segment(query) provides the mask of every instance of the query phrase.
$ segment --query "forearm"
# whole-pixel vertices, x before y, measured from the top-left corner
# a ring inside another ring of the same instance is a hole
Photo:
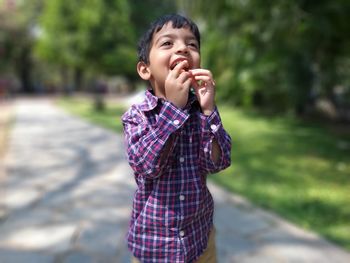
[[[221,152],[220,147],[218,143],[217,139],[214,138],[212,142],[211,157],[211,159],[215,164],[216,162],[217,164],[221,157]],[[204,109],[202,109],[202,111],[203,115],[207,116],[207,117],[211,115],[213,112],[215,108],[215,106],[211,106],[211,107]]]
[[[135,172],[149,178],[157,178],[168,162],[168,157],[174,146],[176,141],[176,132],[188,118],[188,114],[178,109],[169,103],[165,103],[159,114],[157,122],[153,125],[148,123],[144,118],[138,118],[135,122],[135,116],[131,115],[128,119],[123,121],[124,127],[124,131],[126,140],[127,154],[130,165]]]
[[[158,177],[163,169],[166,165],[168,157],[168,153],[170,152],[172,145],[172,140],[170,140],[170,135],[164,133],[158,130],[150,130],[145,136],[138,138],[138,142],[133,142],[128,148],[127,146],[127,151],[129,162],[132,168],[136,173],[150,178],[154,178]]]
[[[200,160],[201,166],[205,173],[213,173],[224,169],[230,165],[231,159],[230,155],[231,149],[231,139],[230,137],[223,128],[219,114],[216,108],[210,116],[202,115],[202,123],[202,134]]]
[[[160,156],[159,161],[161,164],[166,162],[168,159],[170,153],[171,153],[174,143],[174,136],[170,136],[165,145],[163,149],[160,153]]]
[[[211,158],[214,163],[217,164],[221,158],[221,152],[220,147],[217,141],[218,140],[214,138],[212,144]]]

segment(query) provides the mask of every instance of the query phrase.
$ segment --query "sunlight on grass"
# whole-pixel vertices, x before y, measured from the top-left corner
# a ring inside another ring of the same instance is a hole
[[[350,149],[345,147],[339,147],[339,141],[344,145],[350,145],[350,136],[336,136],[320,125],[303,123],[293,118],[281,117],[268,117],[249,112],[240,111],[228,106],[219,107],[225,128],[232,137],[232,165],[224,171],[209,178],[229,190],[243,195],[259,206],[272,210],[289,220],[307,229],[315,231],[350,250],[350,208],[349,204],[350,196]],[[107,110],[102,113],[98,113],[93,110],[91,101],[79,99],[61,99],[59,104],[71,112],[100,125],[121,133],[122,129],[120,118],[125,109],[120,106],[107,105]]]
[[[350,143],[350,136],[339,137],[332,134],[319,125],[306,124],[292,118],[270,117],[264,117],[257,114],[234,110],[230,107],[224,106],[220,108],[225,128],[230,133],[233,142],[232,149],[232,166],[219,174],[209,177],[214,181],[228,189],[243,195],[260,206],[273,210],[282,216],[306,228],[317,232],[350,250],[350,211],[348,203],[350,199],[350,183],[349,179],[350,173],[350,153],[349,149],[338,147],[340,140],[344,144]],[[345,234],[338,229],[344,230]]]
[[[58,101],[58,105],[60,106],[69,112],[73,114],[81,117],[88,121],[99,125],[111,130],[118,132],[122,131],[121,115],[123,114],[126,109],[123,105],[114,105],[108,104],[104,111],[99,112],[94,109],[93,99],[83,98],[71,98],[62,98]]]

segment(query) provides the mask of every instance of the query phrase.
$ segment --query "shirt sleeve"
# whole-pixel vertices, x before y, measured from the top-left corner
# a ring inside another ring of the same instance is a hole
[[[211,173],[215,173],[220,171],[230,166],[231,162],[231,138],[224,129],[221,120],[218,110],[215,108],[211,115],[208,116],[201,114],[201,129],[202,139],[200,149],[200,162],[201,168],[205,174]],[[213,161],[211,157],[213,144],[215,138],[220,148],[220,159],[216,162]]]
[[[138,177],[139,176],[143,176],[151,179],[160,176],[162,171],[167,165],[168,161],[168,157],[175,145],[176,139],[176,131],[181,128],[188,118],[190,116],[186,112],[178,108],[169,102],[165,100],[159,113],[158,119],[155,125],[150,125],[143,112],[134,107],[129,110],[122,118],[123,123],[127,157],[130,165]],[[168,151],[163,151],[166,147]],[[170,143],[172,145],[166,145]]]

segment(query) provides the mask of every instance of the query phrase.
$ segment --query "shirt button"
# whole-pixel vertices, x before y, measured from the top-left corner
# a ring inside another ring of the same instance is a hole
[[[185,158],[184,157],[180,157],[179,160],[181,163],[185,161]]]
[[[184,201],[185,200],[185,196],[184,195],[180,195],[179,197],[180,201]]]
[[[184,237],[185,233],[184,231],[180,231],[179,234],[181,237]]]
[[[214,124],[213,123],[210,127],[212,131],[215,131],[217,129],[217,125]]]
[[[179,126],[180,121],[179,120],[175,120],[174,119],[173,124],[177,126],[178,124]]]

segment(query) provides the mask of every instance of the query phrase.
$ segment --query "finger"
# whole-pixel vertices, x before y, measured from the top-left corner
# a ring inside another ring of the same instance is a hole
[[[180,63],[176,65],[172,71],[175,76],[178,77],[179,77],[182,71],[184,71],[184,67],[187,66],[188,66],[188,64],[187,60],[184,60],[180,62]]]
[[[215,82],[211,77],[207,76],[197,76],[199,75],[193,77],[193,79],[194,79],[197,84],[198,82],[198,86],[202,86],[203,84],[208,85],[210,85],[214,87],[215,86]]]
[[[192,69],[190,70],[189,70],[193,76],[200,76],[200,75],[204,76],[208,76],[212,77],[212,73],[208,70],[204,69]]]
[[[194,76],[194,79],[197,81],[201,80],[202,81],[208,82],[212,80],[209,76],[200,76],[196,75],[198,76]]]
[[[197,80],[195,80],[195,79],[192,75],[191,79],[191,83],[195,89],[198,89],[200,86]]]
[[[189,78],[192,82],[192,77],[191,73],[190,73],[186,71],[182,71],[179,76],[178,79],[178,80],[182,83],[188,80]]]
[[[215,80],[214,82],[212,74],[209,70],[203,69],[192,69],[194,70],[190,70],[191,74],[192,74],[194,79],[198,82],[200,82],[199,85],[203,83],[200,83],[204,81],[208,84],[212,84],[211,85],[215,86]]]
[[[192,81],[192,80],[193,79],[189,78],[185,81],[184,81],[183,85],[187,88],[190,88]]]

